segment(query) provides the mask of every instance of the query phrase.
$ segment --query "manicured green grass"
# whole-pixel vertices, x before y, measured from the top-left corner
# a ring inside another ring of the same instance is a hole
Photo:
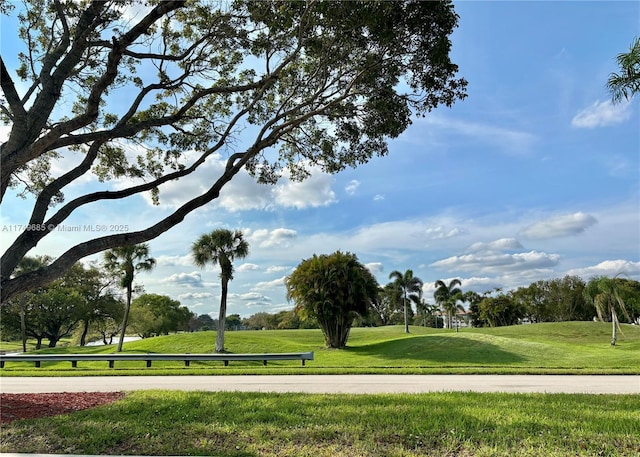
[[[603,373],[640,374],[640,326],[623,325],[617,347],[610,347],[610,324],[596,322],[569,322],[528,325],[498,328],[449,330],[412,327],[410,334],[405,334],[402,326],[352,329],[347,349],[333,350],[324,348],[322,333],[318,330],[248,331],[226,333],[226,348],[233,353],[298,352],[314,351],[315,359],[302,368],[299,362],[274,362],[265,367],[259,362],[233,362],[226,368],[219,362],[192,363],[191,368],[185,368],[181,362],[154,362],[153,367],[146,369],[143,362],[124,362],[116,364],[116,369],[106,369],[106,363],[87,362],[72,370],[69,363],[50,364],[38,370],[28,364],[7,363],[1,373],[5,375],[25,375],[148,374],[226,374],[249,373],[254,374],[293,373],[297,374],[392,373],[404,374],[415,373],[560,373],[593,374]],[[152,338],[125,344],[125,352],[180,353],[209,353],[214,351],[215,331]],[[103,353],[114,352],[116,348],[100,346],[85,348],[72,347],[48,350],[42,352],[80,352]]]
[[[145,391],[131,393],[116,403],[63,416],[33,420],[18,421],[4,426],[0,434],[0,451],[28,453],[173,455],[259,456],[371,457],[436,455],[441,456],[637,456],[640,452],[640,395],[610,395],[430,393],[415,395],[330,395]]]

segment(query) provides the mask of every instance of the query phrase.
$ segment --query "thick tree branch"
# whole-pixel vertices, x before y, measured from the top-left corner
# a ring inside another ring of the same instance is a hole
[[[13,129],[9,140],[2,149],[1,192],[4,197],[11,175],[20,167],[42,154],[50,144],[63,135],[87,125],[97,118],[99,104],[104,92],[113,82],[118,72],[118,65],[122,57],[122,51],[148,30],[153,23],[170,12],[185,5],[183,0],[161,2],[128,32],[124,34],[120,40],[114,41],[114,47],[108,57],[107,67],[90,92],[84,113],[69,121],[59,124],[31,147],[27,147],[30,143],[34,143],[46,122],[61,93],[62,86],[82,57],[83,53],[89,44],[88,36],[96,28],[103,2],[94,2],[83,13],[80,19],[71,49],[57,65],[53,74],[49,74],[69,45],[64,39],[56,50],[46,56],[39,76],[43,86],[27,116],[27,132],[18,138]]]
[[[178,209],[174,213],[144,230],[128,233],[112,235],[91,240],[77,245],[69,249],[55,261],[48,266],[32,272],[11,279],[3,276],[0,291],[0,303],[4,303],[22,291],[29,290],[40,284],[46,283],[60,276],[81,258],[116,247],[142,243],[155,238],[181,222],[191,212],[205,205],[219,196],[220,190],[242,169],[249,159],[265,148],[272,146],[277,141],[277,137],[273,136],[256,143],[244,153],[232,155],[228,160],[224,173],[212,186],[207,192],[191,200]]]
[[[11,110],[11,118],[13,122],[23,122],[27,114],[21,101],[14,84],[13,80],[10,75],[1,56],[0,57],[0,85]]]

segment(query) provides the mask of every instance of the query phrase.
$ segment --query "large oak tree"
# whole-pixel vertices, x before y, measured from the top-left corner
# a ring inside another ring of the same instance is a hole
[[[300,1],[91,1],[87,2],[26,0],[23,11],[3,3],[0,12],[20,15],[19,39],[25,44],[21,51],[5,45],[0,63],[1,116],[10,127],[8,138],[0,145],[2,206],[19,194],[31,193],[34,197],[26,230],[6,249],[1,260],[2,301],[59,277],[79,259],[118,246],[140,244],[163,234],[191,212],[217,198],[222,188],[243,168],[262,182],[274,183],[285,168],[295,180],[305,178],[311,165],[332,173],[387,153],[387,140],[403,133],[415,115],[423,115],[440,105],[448,106],[465,96],[466,81],[457,77],[457,66],[450,61],[450,35],[458,23],[451,1],[344,2]],[[49,266],[17,277],[13,274],[20,260],[71,216],[89,211],[95,205],[150,192],[155,200],[162,199],[163,184],[191,175],[213,156],[227,159],[221,176],[211,176],[210,186],[168,215],[159,217],[140,230],[105,234],[69,247]],[[104,183],[103,189],[64,199],[68,186],[93,174]],[[62,155],[76,157],[76,164],[61,172],[53,173],[50,164]],[[7,52],[19,52],[17,66],[5,57]],[[114,180],[130,184],[123,187],[112,186]]]

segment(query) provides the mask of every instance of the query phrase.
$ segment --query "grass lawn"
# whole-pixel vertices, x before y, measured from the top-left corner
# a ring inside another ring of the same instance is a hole
[[[144,368],[144,362],[120,362],[115,369],[108,369],[105,362],[87,362],[74,369],[67,363],[43,364],[43,368],[33,368],[31,364],[7,363],[0,373],[5,376],[18,375],[193,374],[304,374],[388,373],[403,374],[444,373],[500,373],[640,374],[640,327],[623,324],[617,347],[610,347],[610,324],[595,322],[567,322],[480,329],[462,329],[457,333],[451,330],[411,327],[411,334],[405,334],[402,326],[352,329],[347,348],[342,350],[331,350],[324,348],[322,333],[318,330],[229,331],[225,335],[227,349],[233,353],[300,352],[313,351],[316,358],[304,367],[294,361],[272,362],[266,368],[259,362],[233,362],[226,368],[219,362],[192,363],[190,368],[185,368],[182,362],[155,362],[151,368]],[[214,351],[215,332],[200,332],[187,334],[172,335],[125,343],[124,352],[141,353],[209,353]],[[116,351],[114,346],[70,347],[42,350],[42,352],[93,353],[108,353]]]
[[[176,455],[207,455],[227,457],[278,456],[348,457],[427,456],[640,456],[640,395],[608,395],[433,393],[410,395],[328,395],[221,392],[133,391],[116,403],[52,418],[17,421],[4,425],[0,431],[0,452],[71,454]],[[144,368],[138,362],[124,363],[112,370],[99,363],[86,363],[73,370],[68,363],[54,364],[38,369],[22,364],[6,364],[1,375],[75,375],[328,373],[640,373],[640,328],[625,325],[617,347],[609,347],[610,326],[602,323],[577,322],[454,331],[413,327],[407,336],[402,327],[354,328],[346,350],[326,350],[319,330],[229,332],[225,335],[228,351],[239,353],[314,351],[316,359],[303,368],[294,362],[275,362],[264,368],[260,363],[232,363],[226,368],[220,363],[194,364],[189,368],[173,363]],[[215,332],[206,332],[159,337],[125,344],[125,352],[184,353],[213,352]],[[68,348],[42,352],[115,352],[115,347]]]
[[[202,455],[229,456],[312,456],[316,457],[391,456],[636,456],[640,454],[640,395],[581,395],[437,393],[413,395],[330,395],[146,391],[129,393],[124,399],[112,404],[63,416],[33,420],[17,421],[4,426],[0,432],[0,452],[72,454]]]

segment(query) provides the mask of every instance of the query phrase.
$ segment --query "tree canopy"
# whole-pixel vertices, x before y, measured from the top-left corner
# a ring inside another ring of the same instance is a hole
[[[301,262],[286,280],[287,298],[295,302],[297,312],[304,318],[312,318],[317,321],[324,335],[327,347],[334,348],[343,348],[346,344],[354,318],[358,315],[366,315],[377,298],[379,286],[375,278],[367,268],[360,263],[354,254],[337,251],[330,255],[316,255]]]
[[[615,103],[619,103],[624,99],[628,101],[636,94],[640,91],[640,37],[636,37],[630,47],[628,52],[619,54],[616,58],[617,63],[619,67],[619,73],[611,73],[607,81],[607,86]]]
[[[449,106],[466,95],[466,80],[457,77],[458,67],[450,61],[450,38],[458,19],[451,1],[352,2],[290,1],[105,1],[75,2],[26,0],[23,11],[6,5],[2,13],[19,15],[21,25],[17,33],[24,46],[17,50],[17,65],[4,54],[0,60],[0,83],[4,96],[0,104],[1,120],[11,127],[8,137],[0,146],[2,204],[18,195],[34,195],[25,229],[4,253],[0,264],[2,301],[59,277],[79,259],[118,246],[139,244],[158,237],[194,211],[218,197],[222,187],[244,168],[261,182],[274,183],[285,169],[293,179],[304,179],[313,165],[332,173],[388,153],[387,140],[398,136],[408,127],[414,115],[424,115],[440,105]],[[88,213],[95,205],[150,192],[156,202],[162,199],[163,184],[192,175],[213,157],[227,161],[223,172],[210,180],[210,185],[173,212],[149,221],[147,227],[105,234],[68,247],[47,267],[17,277],[13,274],[20,260],[45,237],[55,237],[55,229],[74,215]],[[65,199],[65,191],[79,179],[92,179],[104,182],[103,188]],[[62,156],[73,166],[53,172],[51,164]]]

